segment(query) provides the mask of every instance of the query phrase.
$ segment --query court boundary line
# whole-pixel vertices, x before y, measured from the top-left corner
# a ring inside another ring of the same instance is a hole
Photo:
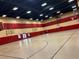
[[[28,57],[25,59],[30,59],[30,58],[38,53],[44,49],[48,46],[48,42],[46,41],[45,40],[46,44],[46,45],[34,53],[32,54]]]
[[[60,51],[66,44],[66,43],[70,42],[69,41],[73,36],[76,32],[76,29],[71,35],[64,43],[56,52],[52,55],[50,59],[54,59],[54,58]]]
[[[16,57],[4,55],[0,55],[0,56],[7,57],[18,59],[23,59],[25,58]]]

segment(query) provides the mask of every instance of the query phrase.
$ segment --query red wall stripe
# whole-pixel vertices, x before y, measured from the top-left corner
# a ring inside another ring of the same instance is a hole
[[[0,31],[3,30],[3,25],[1,21],[0,24]]]
[[[67,26],[58,28],[52,29],[45,31],[48,33],[58,32],[63,31],[75,29],[79,29],[79,24],[77,24],[75,25]]]
[[[72,20],[72,18],[75,20],[79,18],[79,15],[75,15],[73,16],[72,16],[60,19],[56,21],[50,22],[45,24],[44,26],[48,26],[53,25],[58,23],[62,23],[67,22]]]
[[[8,23],[4,23],[4,29],[20,29],[27,28],[31,28],[42,27],[42,25],[40,24],[20,24],[14,23],[16,24]]]
[[[19,40],[16,34],[15,36],[11,36],[0,38],[0,45],[12,42]]]

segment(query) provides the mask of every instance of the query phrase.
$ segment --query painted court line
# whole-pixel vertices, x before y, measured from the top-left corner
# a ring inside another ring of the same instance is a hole
[[[74,31],[71,35],[64,43],[54,54],[55,55],[52,55],[51,59],[55,59],[54,58],[57,54],[65,45],[72,37],[75,33],[77,31]]]
[[[48,43],[49,42],[45,41],[46,43],[46,45],[39,50],[34,53],[25,59],[29,59],[41,51],[47,47]]]
[[[8,56],[4,55],[0,55],[0,56],[7,57],[18,59],[25,59],[23,58],[18,57]]]

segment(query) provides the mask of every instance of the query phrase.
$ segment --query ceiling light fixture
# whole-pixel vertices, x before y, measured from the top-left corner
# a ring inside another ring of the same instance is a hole
[[[43,7],[47,5],[47,3],[43,3],[41,6]]]
[[[40,19],[35,19],[38,21]]]
[[[55,7],[51,7],[50,9],[49,7],[49,10],[53,10],[54,8]]]
[[[51,18],[53,17],[48,17]]]
[[[60,15],[63,15],[63,13],[60,13]]]
[[[78,9],[76,8],[74,9],[72,10],[75,11]]]
[[[40,20],[43,21],[43,19]]]
[[[8,15],[2,15],[2,17],[6,17]]]
[[[30,20],[33,20],[33,18],[30,18]]]
[[[15,10],[14,11],[19,9],[17,8],[19,7],[15,7],[11,10]]]
[[[75,0],[68,0],[68,2],[73,2]]]
[[[57,11],[57,13],[60,13],[60,11]]]
[[[32,11],[27,11],[27,14],[30,14],[31,12]]]
[[[40,16],[43,16],[43,14],[40,14]]]
[[[47,18],[49,16],[47,15],[44,17]]]
[[[72,7],[72,8],[76,8],[76,5],[75,5],[73,6]]]
[[[21,16],[17,16],[16,19],[19,19],[20,17]]]

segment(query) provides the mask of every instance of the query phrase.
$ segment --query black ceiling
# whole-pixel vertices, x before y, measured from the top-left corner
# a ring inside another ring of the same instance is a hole
[[[77,1],[75,0],[71,2],[68,2],[68,0],[0,0],[0,16],[5,15],[7,15],[7,17],[12,17],[16,18],[18,16],[21,18],[28,19],[33,18],[33,20],[43,20],[41,19],[45,20],[51,17],[52,16],[53,16],[60,14],[56,12],[59,11],[61,12],[59,13],[63,13],[73,10],[72,7],[72,6],[76,5],[77,7]],[[41,5],[44,3],[47,3],[47,5],[42,7]],[[18,9],[14,11],[15,10],[11,10],[15,7],[18,7]],[[55,8],[51,10],[48,9],[52,7],[53,7]],[[31,11],[31,13],[27,14],[27,11]],[[40,14],[43,14],[41,17]],[[46,17],[44,16],[49,15]]]

